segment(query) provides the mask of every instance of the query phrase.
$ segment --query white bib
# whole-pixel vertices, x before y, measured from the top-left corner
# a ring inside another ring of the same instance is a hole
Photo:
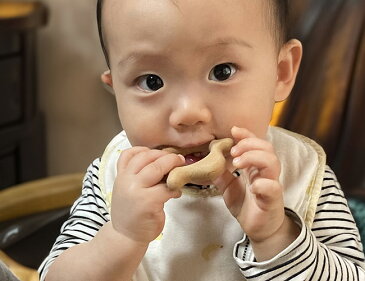
[[[210,196],[203,192],[192,194],[185,192],[181,198],[168,201],[165,205],[166,221],[163,232],[156,240],[151,242],[145,256],[134,277],[134,281],[206,281],[235,281],[244,279],[235,262],[232,252],[234,244],[243,238],[244,234],[239,224],[226,207],[223,198],[219,196]],[[303,136],[278,128],[270,127],[267,138],[273,145],[282,165],[282,172],[279,180],[285,188],[284,200],[285,206],[293,210],[304,219],[307,225],[311,227],[314,217],[317,203],[321,189],[325,166],[326,157],[321,147],[313,141]],[[124,130],[115,137],[107,147],[102,157],[99,172],[99,183],[110,210],[112,189],[117,172],[116,165],[119,156],[122,151],[131,147]]]

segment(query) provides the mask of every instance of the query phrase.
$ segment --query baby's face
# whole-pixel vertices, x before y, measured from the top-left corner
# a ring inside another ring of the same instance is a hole
[[[233,126],[247,128],[260,137],[264,138],[269,124],[278,88],[277,83],[278,51],[267,22],[267,12],[260,1],[244,0],[206,0],[202,1],[190,0],[106,0],[104,11],[104,28],[110,58],[113,83],[121,122],[132,144],[153,147],[168,145],[184,147],[198,145],[216,138],[231,137],[230,130]]]

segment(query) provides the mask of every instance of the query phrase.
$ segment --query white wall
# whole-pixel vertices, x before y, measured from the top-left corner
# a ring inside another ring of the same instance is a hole
[[[42,2],[50,9],[49,24],[38,32],[38,64],[39,96],[40,108],[46,114],[47,130],[47,145],[48,171],[50,175],[84,171],[92,160],[100,156],[109,140],[120,130],[120,126],[113,96],[104,89],[100,81],[100,75],[106,68],[97,33],[95,10],[96,0],[43,0]]]

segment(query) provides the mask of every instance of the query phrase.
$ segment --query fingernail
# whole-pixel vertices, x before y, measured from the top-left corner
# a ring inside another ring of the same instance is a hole
[[[178,155],[181,160],[185,162],[185,158],[182,154],[178,154]]]
[[[238,166],[239,162],[240,162],[240,158],[239,157],[235,157],[237,158],[234,158],[232,162],[234,166]]]

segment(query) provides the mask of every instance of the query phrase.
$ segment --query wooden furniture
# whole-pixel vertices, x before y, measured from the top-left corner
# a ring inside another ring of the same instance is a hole
[[[46,176],[46,160],[44,118],[37,105],[36,44],[36,29],[46,24],[47,12],[45,6],[37,2],[2,2],[0,4],[0,190],[9,186],[22,182]]]
[[[23,281],[34,281],[38,280],[38,275],[36,269],[47,255],[59,232],[60,226],[68,215],[70,207],[81,192],[83,174],[71,174],[67,175],[51,177],[22,184],[0,191],[0,234],[0,258],[12,271],[16,275]],[[59,222],[51,228],[50,223],[55,220]]]
[[[305,135],[315,140],[323,146],[328,155],[328,162],[335,172],[347,196],[358,196],[365,197],[365,124],[364,120],[365,108],[365,1],[361,0],[348,1],[344,0],[302,0],[289,2],[293,5],[293,18],[291,19],[292,35],[302,41],[304,48],[304,53],[301,68],[297,78],[296,85],[291,96],[278,110],[275,123],[280,126]]]

